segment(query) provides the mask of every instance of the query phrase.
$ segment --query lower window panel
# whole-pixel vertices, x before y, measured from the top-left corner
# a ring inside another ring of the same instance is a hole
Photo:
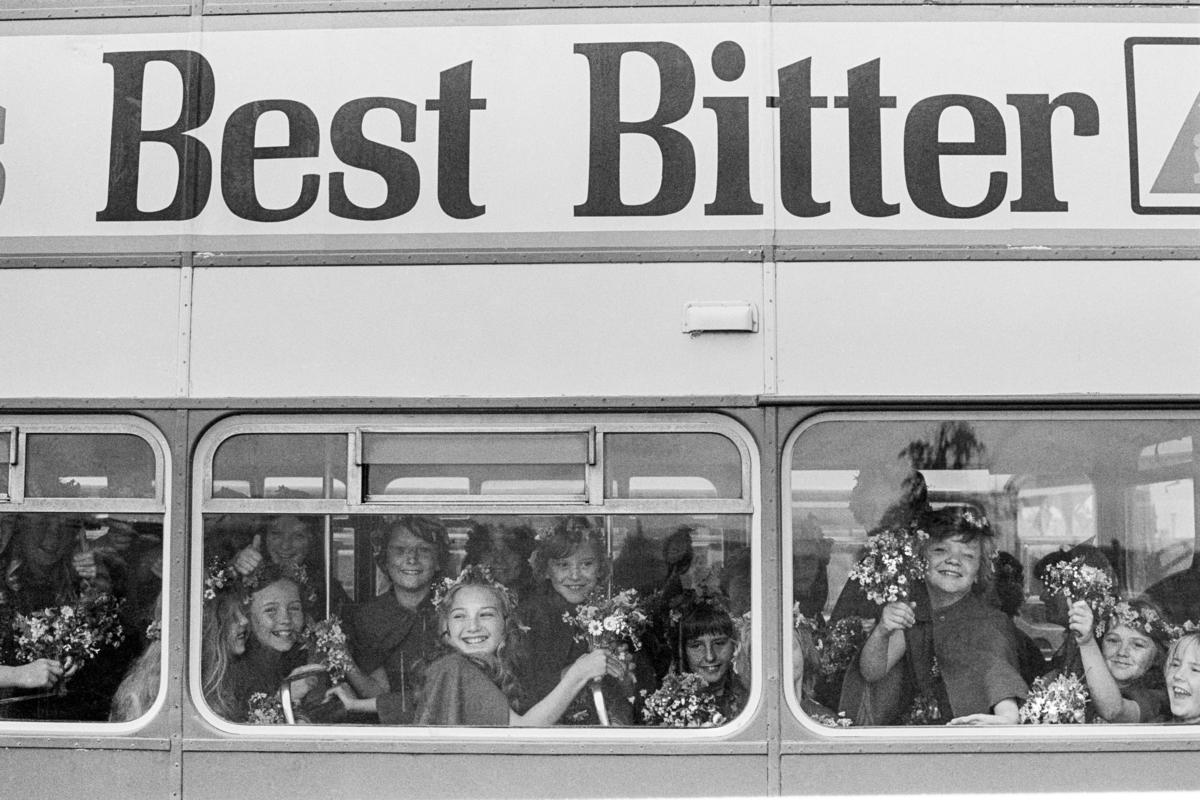
[[[206,566],[201,665],[203,700],[220,718],[233,723],[499,726],[598,725],[719,726],[742,712],[750,691],[749,635],[751,559],[750,516],[675,514],[570,516],[488,515],[209,515],[204,518],[203,560]]]

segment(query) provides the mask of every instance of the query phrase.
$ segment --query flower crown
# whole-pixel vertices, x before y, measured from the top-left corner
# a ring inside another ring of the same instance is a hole
[[[306,606],[313,606],[317,600],[317,592],[310,582],[306,568],[302,565],[271,563],[264,562],[249,574],[241,577],[241,581],[245,591],[245,602],[249,602],[250,595],[280,579],[290,579],[298,585],[300,596]]]
[[[1107,621],[1107,631],[1120,626],[1125,626],[1138,631],[1160,642],[1167,642],[1179,635],[1182,630],[1170,624],[1154,609],[1149,607],[1135,608],[1127,600],[1116,603]]]
[[[213,559],[206,571],[203,583],[204,587],[204,601],[210,601],[215,600],[218,594],[227,590],[236,590],[241,588],[243,583],[241,574],[236,570],[232,563],[224,563],[219,559]]]
[[[456,579],[444,578],[433,584],[431,594],[431,602],[435,608],[440,608],[453,591],[461,586],[468,585],[483,586],[492,590],[499,595],[509,611],[516,607],[516,598],[513,592],[492,577],[492,570],[489,565],[475,564],[463,568]]]

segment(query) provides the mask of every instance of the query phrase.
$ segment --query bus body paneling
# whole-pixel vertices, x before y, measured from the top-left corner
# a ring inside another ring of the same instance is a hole
[[[987,508],[1002,543],[1025,561],[1023,623],[1048,651],[1064,640],[1036,596],[1035,561],[1090,537],[1110,554],[1122,588],[1142,590],[1195,557],[1200,474],[1191,444],[1200,377],[1190,365],[1199,333],[1200,200],[1188,136],[1200,134],[1200,16],[1193,5],[820,7],[788,3],[502,4],[483,2],[94,3],[86,10],[52,2],[0,11],[0,342],[0,518],[33,528],[84,518],[76,533],[91,546],[130,529],[142,557],[142,599],[162,590],[160,690],[131,722],[20,717],[21,703],[0,706],[0,765],[13,795],[119,797],[494,797],[941,795],[1186,789],[1200,750],[1185,726],[843,727],[800,709],[793,602],[828,617],[871,526],[855,513],[859,485],[904,447],[935,505]],[[234,550],[278,517],[301,517],[321,532],[328,605],[335,576],[365,602],[380,583],[378,525],[401,513],[443,520],[461,560],[475,524],[542,526],[580,515],[606,533],[610,557],[644,533],[656,549],[685,526],[698,564],[692,579],[717,581],[745,553],[747,708],[718,728],[504,729],[355,724],[254,726],[223,718],[203,699],[201,657],[206,569],[228,534]],[[928,454],[934,436],[973,429],[980,440]],[[444,452],[501,454],[458,475]],[[687,452],[724,454],[729,463],[689,466]],[[153,647],[150,627],[129,636]]]

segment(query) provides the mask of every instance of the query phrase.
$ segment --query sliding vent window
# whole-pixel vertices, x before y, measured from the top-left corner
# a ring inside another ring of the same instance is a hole
[[[1140,418],[1046,414],[950,418],[830,419],[813,422],[794,438],[786,490],[792,547],[790,601],[798,612],[792,679],[799,707],[820,721],[841,710],[856,726],[942,724],[963,717],[988,722],[1041,721],[1038,709],[1055,705],[1033,681],[1075,675],[1094,700],[1078,704],[1078,721],[1139,723],[1182,721],[1164,683],[1165,653],[1174,636],[1200,622],[1200,571],[1196,562],[1196,441],[1200,420],[1147,414]],[[909,538],[928,571],[910,573],[905,587],[882,555],[885,543]],[[879,619],[906,622],[886,637],[905,644],[899,657],[863,644]],[[912,616],[894,614],[896,588],[905,593]],[[1092,598],[1088,625],[1078,615],[1084,598]]]
[[[605,435],[605,477],[606,497],[632,499],[711,498],[736,499],[743,497],[743,464],[738,448],[731,440],[719,434],[697,433],[617,433]]]
[[[593,458],[593,437],[588,431],[568,432],[377,433],[363,432],[362,437],[362,456],[366,501],[410,499],[415,496],[471,496],[549,498],[559,501],[586,501],[586,471]]]
[[[47,434],[29,433],[26,440],[25,496],[31,498],[155,498],[155,456],[145,439],[131,435],[93,434]]]
[[[290,434],[246,434],[232,437],[221,445],[214,458],[212,496],[218,499],[337,499],[346,497],[347,439],[344,435]]]

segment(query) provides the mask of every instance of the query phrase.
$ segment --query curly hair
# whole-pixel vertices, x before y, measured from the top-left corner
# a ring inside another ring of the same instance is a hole
[[[383,525],[376,538],[375,545],[376,564],[386,574],[387,550],[392,537],[403,532],[409,533],[434,547],[436,551],[437,568],[433,577],[434,582],[446,575],[450,569],[450,561],[451,557],[449,535],[444,525],[437,519],[430,516],[408,515],[385,518]]]
[[[611,570],[611,563],[604,533],[596,527],[589,517],[573,515],[561,518],[550,531],[539,536],[533,555],[533,563],[535,576],[540,579],[549,579],[549,562],[568,557],[582,546],[590,546],[600,563],[598,582],[603,582],[607,580]]]
[[[482,669],[497,686],[509,701],[510,706],[515,707],[521,701],[522,691],[517,674],[522,642],[522,630],[511,595],[503,585],[491,579],[490,572],[486,567],[473,566],[464,569],[440,597],[436,607],[439,629],[443,638],[448,638],[448,624],[455,597],[463,588],[474,587],[490,591],[496,599],[496,605],[503,617],[504,623],[502,639],[493,656],[460,653]],[[454,652],[460,652],[444,641],[443,646]]]

